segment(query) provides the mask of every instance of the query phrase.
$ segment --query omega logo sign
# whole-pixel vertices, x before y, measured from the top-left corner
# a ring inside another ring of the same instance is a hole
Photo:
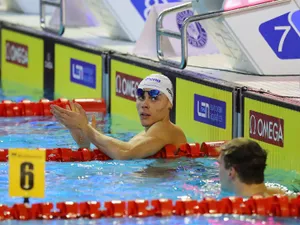
[[[116,95],[120,97],[125,98],[132,101],[136,101],[136,92],[139,84],[142,80],[143,79],[133,76],[118,72],[116,72]]]
[[[6,61],[20,66],[27,67],[28,67],[28,46],[14,42],[10,41],[6,41]]]
[[[284,143],[284,120],[282,119],[271,116],[253,111],[250,110],[249,117],[249,136],[254,139],[278,146],[283,147]]]

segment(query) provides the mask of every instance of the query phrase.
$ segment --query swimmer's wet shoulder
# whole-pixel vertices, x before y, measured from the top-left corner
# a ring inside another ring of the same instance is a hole
[[[287,196],[289,198],[293,198],[297,197],[297,194],[287,190],[288,191],[285,191],[279,188],[273,187],[269,187],[265,186],[265,190],[264,191],[252,194],[244,195],[243,197],[247,198],[255,196],[260,196],[265,198],[267,197],[271,197],[275,195],[278,196]]]
[[[272,195],[279,194],[283,195],[286,194],[284,191],[279,188],[271,187],[267,187],[267,193],[265,193],[271,196]]]
[[[285,195],[289,197],[289,198],[293,198],[297,197],[297,193],[291,191],[286,188],[272,187],[267,187],[267,194],[268,196],[279,195]]]

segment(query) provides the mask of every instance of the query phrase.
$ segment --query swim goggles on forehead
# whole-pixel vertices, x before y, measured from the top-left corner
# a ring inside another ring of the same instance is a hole
[[[158,90],[154,89],[147,91],[144,90],[140,88],[138,88],[137,91],[137,97],[145,98],[144,97],[146,91],[151,98],[155,98],[161,94],[162,93]]]

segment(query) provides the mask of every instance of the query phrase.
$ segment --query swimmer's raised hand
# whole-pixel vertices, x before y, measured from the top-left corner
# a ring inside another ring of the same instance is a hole
[[[66,109],[71,111],[79,113],[79,108],[71,101],[69,102],[70,106],[68,105],[67,104]],[[95,115],[92,115],[91,124],[92,127],[95,128],[96,128],[96,119]],[[80,106],[79,103],[78,105]]]
[[[70,129],[81,129],[86,126],[88,125],[88,119],[86,113],[79,103],[75,103],[71,109],[65,109],[56,105],[51,105],[51,112],[57,120],[65,126]]]
[[[70,124],[74,123],[74,115],[77,116],[75,119],[81,114],[82,114],[83,118],[86,118],[86,114],[84,110],[83,109],[72,102],[70,102],[70,107],[67,105],[66,109],[61,108],[57,106],[51,106],[51,111],[57,120],[62,124],[68,128],[73,138],[79,147],[80,148],[90,148],[90,142],[87,136],[80,129],[76,128],[77,127]],[[96,129],[96,119],[94,114],[92,117],[91,126]],[[72,112],[73,114],[68,113],[68,112]],[[81,108],[82,110],[79,109]]]

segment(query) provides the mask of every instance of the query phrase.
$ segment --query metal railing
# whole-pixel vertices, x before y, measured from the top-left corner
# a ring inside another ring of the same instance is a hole
[[[64,23],[65,25],[64,14],[64,5],[63,7],[64,2],[63,1],[65,0],[59,0],[58,2],[54,2],[50,0],[40,0],[40,25],[43,30],[47,32],[60,35],[60,36],[64,34],[65,28]],[[59,28],[55,29],[56,28],[51,28],[46,26],[45,17],[45,7],[46,5],[56,7],[60,9],[60,15],[59,24]]]
[[[199,21],[206,19],[238,13],[255,9],[260,8],[271,6],[292,1],[290,0],[279,0],[260,4],[231,10],[227,11],[222,10],[218,11],[201,14],[192,16],[185,19],[180,30],[180,32],[176,32],[165,29],[162,27],[164,18],[167,14],[176,12],[181,11],[188,8],[192,8],[192,2],[182,4],[174,7],[169,8],[161,12],[158,17],[156,23],[156,34],[157,56],[161,63],[176,68],[183,69],[186,67],[188,59],[188,54],[187,33],[187,29],[190,24],[194,22]],[[164,57],[164,53],[162,47],[162,37],[164,36],[182,40],[181,41],[181,60],[180,62],[173,60],[167,59]]]

